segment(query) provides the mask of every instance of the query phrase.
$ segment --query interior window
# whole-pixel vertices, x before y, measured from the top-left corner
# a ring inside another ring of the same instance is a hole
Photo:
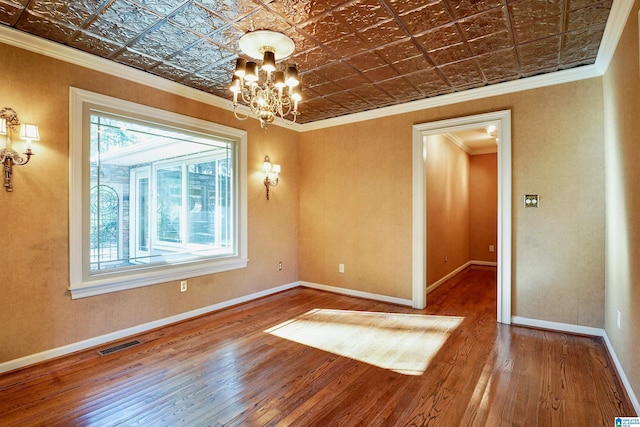
[[[137,105],[129,115],[122,107],[133,107],[123,101],[98,105],[80,100],[73,113],[79,121],[72,136],[84,135],[83,141],[75,142],[85,149],[72,149],[71,160],[82,173],[72,174],[72,195],[78,192],[83,195],[72,202],[72,209],[82,218],[89,218],[71,224],[72,256],[82,267],[80,272],[72,262],[71,296],[85,296],[126,288],[146,285],[201,274],[246,266],[246,198],[240,175],[245,163],[244,146],[247,136],[236,130],[227,136],[220,132],[220,126],[163,112],[165,117],[174,118],[175,122],[154,119],[159,113],[148,111],[149,117],[138,113],[150,108]],[[85,92],[79,90],[80,99]]]

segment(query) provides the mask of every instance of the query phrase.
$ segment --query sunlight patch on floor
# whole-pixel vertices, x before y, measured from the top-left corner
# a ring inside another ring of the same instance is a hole
[[[446,341],[451,332],[461,324],[464,317],[421,315],[324,309],[315,309],[265,331],[270,334],[311,347],[360,361],[405,375],[420,375],[424,373],[432,359]]]

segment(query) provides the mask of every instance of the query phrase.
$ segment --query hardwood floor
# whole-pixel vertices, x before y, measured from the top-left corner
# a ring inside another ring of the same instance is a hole
[[[404,307],[299,288],[137,336],[142,344],[103,357],[90,350],[0,376],[0,426],[285,426],[612,426],[616,416],[635,416],[626,394],[615,376],[601,339],[496,324],[495,269],[471,266],[429,295],[427,309],[420,311]]]

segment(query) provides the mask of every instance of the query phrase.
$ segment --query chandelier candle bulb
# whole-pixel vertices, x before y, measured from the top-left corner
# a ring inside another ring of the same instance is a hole
[[[236,68],[234,74],[234,75],[242,79],[245,75],[246,60],[243,58],[237,58],[236,63]]]
[[[285,82],[291,89],[299,84],[297,67],[294,65],[292,65],[287,67],[286,79]]]

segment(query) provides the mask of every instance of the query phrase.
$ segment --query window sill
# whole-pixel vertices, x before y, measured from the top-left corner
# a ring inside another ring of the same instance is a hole
[[[204,262],[197,265],[166,266],[166,268],[154,268],[153,271],[142,271],[138,273],[132,273],[125,275],[110,275],[106,274],[96,278],[92,278],[77,284],[73,284],[67,289],[70,291],[72,299],[77,299],[126,290],[193,277],[245,268],[249,260],[245,258],[234,258],[226,260],[217,260],[213,262]]]

